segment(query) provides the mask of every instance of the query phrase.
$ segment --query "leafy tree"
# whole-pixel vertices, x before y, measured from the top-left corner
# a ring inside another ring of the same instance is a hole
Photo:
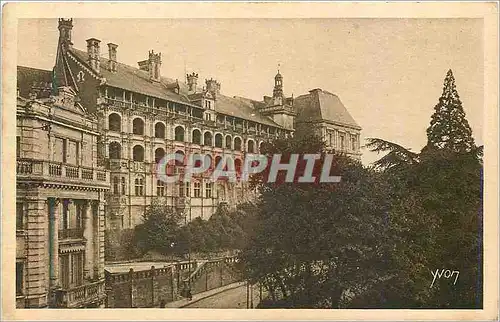
[[[175,211],[163,201],[157,199],[153,199],[151,205],[147,207],[143,215],[143,223],[135,227],[135,233],[139,248],[144,252],[151,250],[158,251],[162,253],[169,253],[172,251],[171,244],[176,242],[176,238],[182,219],[182,214]]]
[[[246,276],[252,280],[262,282],[274,300],[283,299],[282,306],[299,307],[323,307],[336,308],[345,306],[346,294],[360,294],[377,281],[386,278],[387,253],[390,242],[387,233],[386,214],[388,210],[387,188],[380,175],[369,169],[364,168],[361,163],[337,154],[335,166],[331,171],[342,176],[340,184],[325,184],[317,183],[307,184],[284,183],[276,184],[260,182],[255,178],[261,194],[258,208],[256,230],[249,244],[243,251],[241,256],[246,266]],[[310,136],[275,141],[268,147],[266,153],[322,153],[324,149],[321,138]]]
[[[391,307],[466,308],[476,308],[482,306],[482,238],[482,147],[475,146],[470,128],[457,93],[452,72],[448,71],[442,95],[431,118],[431,124],[427,131],[428,139],[427,144],[418,155],[412,153],[408,159],[408,150],[397,145],[380,139],[372,139],[367,146],[374,151],[389,151],[388,155],[375,163],[375,166],[383,170],[387,181],[392,185],[393,205],[390,213],[391,227],[395,232],[395,247],[392,253],[394,276],[388,283],[378,285],[380,291],[385,294],[384,298],[371,297],[359,298],[355,305],[371,305]],[[447,269],[460,271],[460,278],[456,285],[445,279],[440,280],[430,289],[432,278],[431,271]]]

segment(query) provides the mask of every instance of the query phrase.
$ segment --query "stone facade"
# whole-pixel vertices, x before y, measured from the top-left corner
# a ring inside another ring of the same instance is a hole
[[[17,240],[16,259],[16,299],[18,308],[63,307],[91,307],[102,306],[105,297],[104,286],[104,262],[105,194],[109,187],[109,173],[97,164],[97,123],[75,99],[75,92],[69,87],[60,87],[55,95],[46,96],[52,89],[44,86],[42,81],[39,88],[33,86],[30,93],[19,93],[17,101],[17,125],[16,236]],[[38,70],[25,70],[26,74],[38,74]]]
[[[72,20],[60,19],[57,57],[52,78],[55,83],[73,89],[78,95],[81,105],[97,116],[99,139],[97,153],[98,163],[109,169],[111,189],[106,196],[106,229],[132,228],[141,222],[144,210],[154,198],[164,199],[168,204],[183,212],[187,221],[197,217],[208,219],[220,203],[232,205],[251,199],[254,195],[244,183],[222,181],[212,184],[205,175],[200,175],[188,183],[165,184],[157,178],[156,167],[158,160],[166,154],[176,153],[205,155],[210,161],[212,170],[221,158],[230,157],[235,160],[237,173],[247,153],[259,153],[262,142],[292,135],[304,126],[310,132],[311,124],[326,141],[333,133],[347,133],[344,139],[347,143],[354,139],[349,155],[359,158],[359,128],[354,121],[345,123],[345,117],[338,121],[335,116],[349,114],[341,103],[325,106],[325,100],[320,100],[319,106],[323,109],[335,109],[332,113],[313,119],[310,123],[303,109],[316,110],[315,104],[303,103],[311,100],[284,96],[284,79],[279,70],[275,77],[272,96],[264,96],[262,101],[239,97],[229,97],[222,94],[220,82],[211,78],[205,80],[205,86],[200,86],[197,73],[187,74],[185,82],[164,77],[161,73],[162,58],[160,53],[149,51],[145,60],[139,61],[137,68],[119,62],[119,45],[108,43],[108,59],[101,56],[100,40],[93,38],[88,39],[86,52],[74,47],[71,38],[73,27]],[[173,173],[182,173],[183,167],[179,164],[168,169]]]

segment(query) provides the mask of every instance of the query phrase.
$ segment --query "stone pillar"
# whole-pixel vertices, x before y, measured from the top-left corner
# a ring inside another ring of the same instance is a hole
[[[92,208],[89,200],[85,200],[82,205],[81,209],[83,217],[83,221],[84,237],[86,241],[85,250],[84,277],[90,280],[94,277],[93,265],[94,259],[94,241],[95,235],[93,231],[94,230]]]
[[[95,231],[94,229],[96,238],[94,238],[95,244],[95,259],[94,261],[97,268],[97,272],[96,277],[100,279],[104,277],[104,271],[105,249],[105,208],[104,193],[100,191],[100,199],[98,203],[96,203],[96,212],[94,216],[95,221],[94,223]]]
[[[59,262],[58,251],[59,247],[58,234],[59,229],[58,224],[58,214],[56,210],[57,209],[58,201],[54,198],[48,198],[49,216],[49,234],[48,238],[49,244],[49,285],[50,289],[54,289],[58,287],[59,277]]]
[[[47,200],[35,198],[27,200],[26,233],[26,255],[26,278],[25,282],[26,308],[39,308],[47,306],[47,284],[48,280],[47,267],[48,263],[47,250],[47,235],[48,231]]]

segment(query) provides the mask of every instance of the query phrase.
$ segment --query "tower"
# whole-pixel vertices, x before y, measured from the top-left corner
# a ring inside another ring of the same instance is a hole
[[[59,20],[58,18],[59,39],[59,43],[64,45],[65,48],[71,47],[73,44],[71,41],[71,33],[73,25],[72,23],[73,19],[66,19],[60,18]]]
[[[273,91],[273,97],[276,98],[282,98],[283,96],[283,78],[279,70],[279,64],[278,66],[278,71],[275,77],[275,83]]]

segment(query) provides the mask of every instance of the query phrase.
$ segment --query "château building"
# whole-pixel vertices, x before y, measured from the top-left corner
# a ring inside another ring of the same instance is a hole
[[[153,199],[159,198],[185,215],[186,221],[199,217],[207,220],[221,203],[233,205],[252,198],[253,194],[244,183],[224,181],[213,183],[209,181],[210,172],[195,177],[188,183],[167,184],[157,179],[156,164],[163,156],[170,153],[201,154],[214,167],[224,156],[234,158],[237,174],[247,153],[259,153],[263,142],[300,133],[313,131],[323,137],[329,148],[341,151],[355,158],[360,158],[359,139],[361,130],[337,96],[319,88],[295,98],[284,95],[284,79],[279,70],[275,77],[272,96],[264,96],[262,100],[223,95],[221,83],[212,78],[201,81],[197,72],[188,73],[184,82],[161,75],[162,55],[151,50],[133,67],[119,61],[118,45],[110,42],[104,47],[99,39],[91,38],[86,41],[86,50],[77,49],[72,43],[73,19],[58,19],[59,36],[55,65],[52,71],[18,67],[18,143],[17,179],[18,239],[17,258],[18,304],[27,307],[100,305],[102,286],[104,231],[132,228],[141,223],[143,212]],[[167,172],[183,174],[184,164],[168,165]]]
[[[64,307],[98,307],[103,305],[105,297],[104,270],[105,195],[109,188],[109,172],[97,165],[97,144],[98,138],[97,121],[77,99],[73,88],[62,86],[57,89],[57,96],[52,92],[52,72],[28,68],[18,67],[17,126],[16,227],[16,304],[17,308]]]

